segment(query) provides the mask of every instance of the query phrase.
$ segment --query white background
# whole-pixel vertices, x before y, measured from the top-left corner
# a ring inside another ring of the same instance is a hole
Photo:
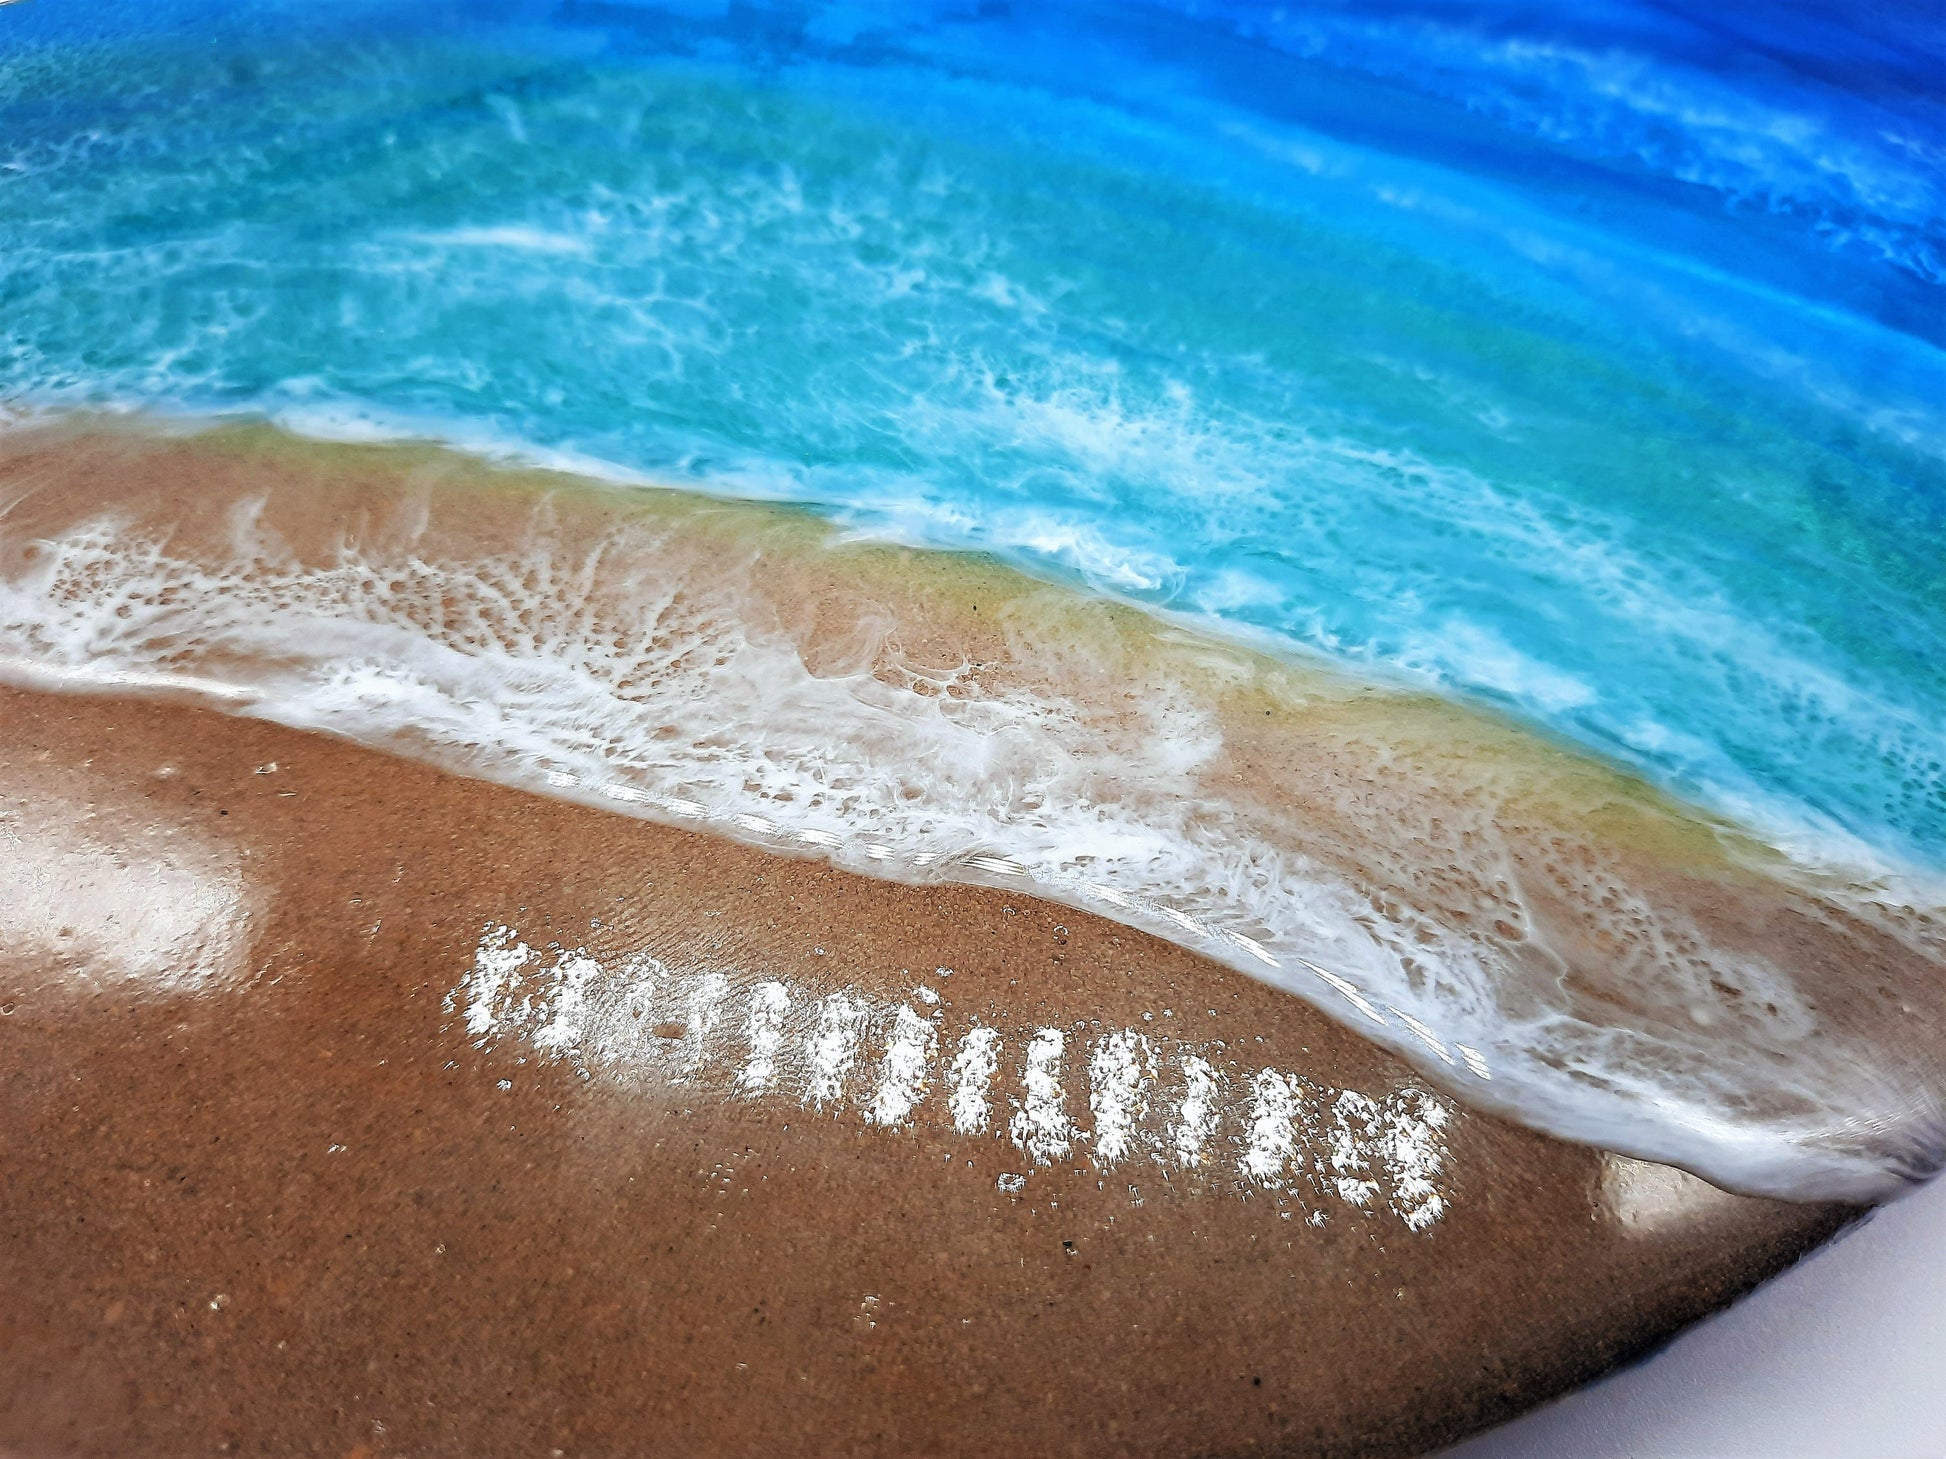
[[[1690,1332],[1649,1360],[1446,1452],[1439,1459],[1939,1459],[1946,1454],[1946,1180],[1941,1180],[1881,1210],[1867,1223]]]

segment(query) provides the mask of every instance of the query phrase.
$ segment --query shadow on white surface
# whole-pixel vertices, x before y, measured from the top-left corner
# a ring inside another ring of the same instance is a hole
[[[1939,1459],[1946,1454],[1946,1179],[1878,1211],[1868,1222],[1690,1332],[1652,1358],[1441,1454],[1437,1459]]]

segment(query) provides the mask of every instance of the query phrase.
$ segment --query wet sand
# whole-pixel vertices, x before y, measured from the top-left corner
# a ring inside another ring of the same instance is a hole
[[[1223,644],[1127,607],[1029,579],[989,559],[859,542],[807,512],[506,467],[429,445],[316,443],[255,425],[69,418],[0,433],[0,672],[33,687],[195,685],[203,700],[474,775],[781,850],[807,850],[872,877],[1018,887],[1150,932],[1297,994],[1399,1053],[1449,1094],[1567,1138],[1691,1166],[1746,1194],[1873,1200],[1938,1167],[1946,1136],[1936,1031],[1946,1025],[1946,926],[1926,889],[1796,863],[1740,830],[1492,713]]]
[[[1683,1174],[1550,1139],[1454,1104],[1396,1059],[1296,1000],[1139,931],[999,889],[898,885],[456,776],[340,742],[181,704],[0,691],[0,832],[7,885],[0,929],[0,1446],[13,1455],[329,1454],[1410,1454],[1447,1442],[1583,1380],[1712,1310],[1834,1232],[1854,1210],[1732,1197]],[[859,1009],[850,1065],[824,1057],[833,997]],[[984,1083],[956,1061],[983,1027],[999,1044]],[[1104,1049],[1136,1052],[1127,1081],[1092,1060]],[[1185,1079],[1195,1057],[1214,1080],[1202,1107]],[[959,1119],[974,1083],[987,1123]]]

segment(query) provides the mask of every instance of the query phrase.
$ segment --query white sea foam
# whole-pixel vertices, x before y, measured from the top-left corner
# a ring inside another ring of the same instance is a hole
[[[1038,1029],[1027,1046],[1023,1078],[1024,1094],[1018,1099],[1009,1127],[1012,1142],[1035,1162],[1043,1165],[1067,1158],[1072,1147],[1075,1132],[1066,1110],[1066,1091],[1062,1081],[1062,1065],[1065,1048],[1065,1033],[1058,1028]]]
[[[819,1023],[810,1047],[810,1069],[806,1102],[817,1108],[839,1103],[854,1062],[868,1012],[863,1004],[843,993],[826,995],[821,1003]]]
[[[706,972],[690,982],[687,999],[686,1047],[680,1077],[686,1080],[695,1077],[709,1062],[722,1007],[729,993],[729,981],[722,973]]]
[[[1094,1117],[1095,1156],[1099,1163],[1111,1167],[1138,1152],[1138,1130],[1148,1110],[1148,1090],[1155,1078],[1153,1055],[1147,1038],[1131,1030],[1119,1030],[1105,1036],[1096,1043],[1090,1057],[1091,1092],[1089,1105]]]
[[[1169,1142],[1176,1159],[1186,1166],[1192,1167],[1201,1163],[1212,1140],[1218,1116],[1217,1105],[1222,1089],[1218,1072],[1212,1064],[1199,1056],[1189,1055],[1182,1061],[1183,1089],[1177,1120],[1169,1132]]]
[[[989,1127],[991,1110],[989,1087],[997,1069],[1002,1039],[997,1029],[977,1025],[963,1036],[953,1066],[954,1085],[950,1105],[955,1130],[962,1134],[978,1134]]]
[[[1253,1180],[1268,1188],[1281,1188],[1292,1171],[1293,1162],[1300,1159],[1297,1133],[1298,1101],[1296,1086],[1276,1069],[1260,1069],[1252,1078],[1249,1120],[1249,1143],[1242,1163],[1244,1172]]]
[[[435,246],[494,247],[541,254],[583,256],[591,251],[586,239],[518,224],[459,228],[440,233],[419,234],[414,241]]]
[[[1679,898],[1630,884],[1625,862],[1591,831],[1533,814],[1552,794],[1582,795],[1593,817],[1625,813],[1628,793],[1578,767],[1529,769],[1473,721],[1446,717],[1402,749],[1382,723],[1316,737],[1302,716],[1313,702],[1337,716],[1357,695],[1235,649],[1127,618],[1048,588],[972,577],[927,620],[890,578],[848,582],[835,550],[747,508],[638,518],[536,503],[509,532],[461,519],[457,498],[404,494],[355,538],[303,543],[301,495],[243,494],[188,528],[107,509],[31,526],[30,500],[0,526],[0,675],[69,688],[161,684],[238,710],[431,758],[449,767],[829,860],[870,875],[1014,886],[1149,930],[1310,999],[1469,1096],[1553,1131],[1701,1169],[1727,1184],[1794,1194],[1875,1194],[1938,1161],[1941,1095],[1920,1063],[1888,1057],[1901,1025],[1822,1020],[1824,993]],[[1943,951],[1938,924],[1883,885],[1832,899],[1778,889],[1819,934],[1869,949],[1896,995],[1923,1010]],[[1093,1078],[1092,1052],[1072,1071],[1052,1029],[1024,1050],[1037,1081],[1007,1124],[1033,1160],[1062,1159],[1073,1139],[1063,1078]],[[828,999],[818,1012],[821,1061],[807,1072],[813,1105],[832,1106],[864,1038],[855,1009]],[[685,1024],[683,1067],[701,1067],[723,1021],[757,1017],[704,979],[660,1016]],[[1192,1159],[1217,1085],[1191,1071],[1166,1147]],[[1104,1067],[1091,1099],[1116,1159],[1115,1112],[1148,1088]],[[873,1107],[898,1124],[925,1093],[893,1067]],[[566,1043],[587,1026],[568,984],[545,1026]],[[973,1067],[947,1097],[975,1119]],[[1489,753],[1469,761],[1438,738],[1456,732]],[[1664,812],[1643,810],[1640,836],[1671,835]]]
[[[778,1057],[785,1038],[784,1021],[791,1001],[786,985],[773,979],[758,984],[750,990],[745,1035],[749,1053],[748,1060],[739,1076],[739,1085],[748,1092],[759,1093],[771,1087],[777,1076]]]
[[[895,1128],[908,1122],[916,1105],[924,1098],[937,1036],[934,1027],[908,1006],[902,1005],[895,1012],[876,1091],[865,1113],[872,1123]]]
[[[786,1101],[847,1116],[881,1131],[926,1134],[966,1154],[1003,1140],[1028,1155],[1030,1172],[1053,1166],[1103,1176],[1141,1154],[1150,1172],[1188,1193],[1268,1198],[1317,1227],[1336,1217],[1373,1218],[1387,1211],[1411,1232],[1423,1232],[1444,1217],[1457,1191],[1445,1134],[1452,1113],[1436,1095],[1413,1084],[1376,1094],[1322,1087],[1297,1072],[1250,1066],[1225,1046],[1182,1042],[1130,1028],[1091,1028],[1089,1120],[1071,1114],[1063,1074],[1067,1031],[970,1025],[955,1042],[939,1033],[959,1027],[948,1003],[937,1007],[938,1024],[906,1004],[878,1005],[854,988],[823,994],[741,968],[670,969],[638,955],[609,959],[587,946],[533,948],[510,923],[485,928],[472,961],[444,1000],[477,1048],[526,1050],[635,1091],[680,1090],[682,1100]],[[714,1007],[740,998],[750,1014],[742,1026],[701,1044],[702,1057],[672,1057],[636,1015],[656,1001],[674,1008]],[[944,1061],[954,1089],[944,1109],[928,1107],[924,1097]],[[815,1000],[825,1016],[793,1034],[780,1015]],[[995,1093],[1012,1102],[1013,1120],[998,1127],[987,1116]],[[1003,1193],[1024,1193],[1029,1176],[1013,1172],[997,1178]],[[858,1058],[861,1043],[877,1057]]]

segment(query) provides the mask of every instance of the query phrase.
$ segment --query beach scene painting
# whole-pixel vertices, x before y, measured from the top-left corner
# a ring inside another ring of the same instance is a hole
[[[1432,1455],[1642,1356],[1926,1184],[1946,1160],[1946,37],[1925,5],[1410,0],[845,3],[841,0],[16,0],[0,23],[0,1456]]]

